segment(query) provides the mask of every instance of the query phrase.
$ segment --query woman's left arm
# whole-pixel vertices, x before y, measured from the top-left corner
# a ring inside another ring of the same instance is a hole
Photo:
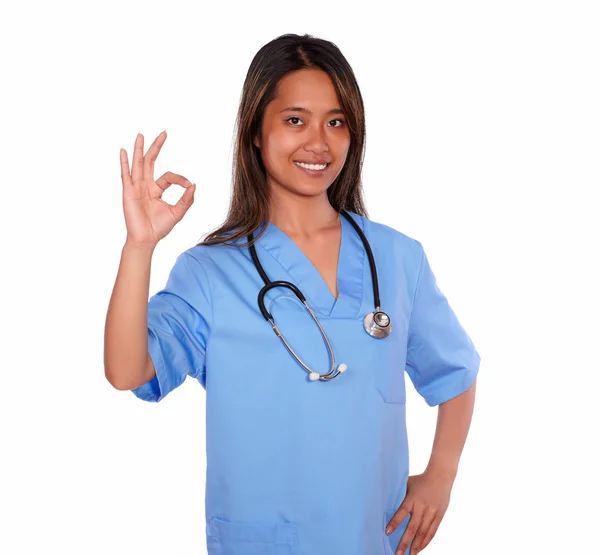
[[[451,490],[458,470],[458,466],[470,425],[474,407],[476,384],[476,378],[474,383],[463,393],[439,405],[436,429],[431,457],[425,471],[421,474],[408,477],[406,496],[390,522],[389,534],[410,514],[410,520],[396,550],[396,554],[413,555],[424,549],[435,535],[449,504]],[[410,554],[406,550],[410,545]]]
[[[466,391],[450,400],[440,404],[438,408],[438,416],[433,446],[431,456],[425,472],[435,474],[449,479],[453,482],[457,472],[460,458],[465,444],[471,421],[474,408],[476,384],[477,379]]]

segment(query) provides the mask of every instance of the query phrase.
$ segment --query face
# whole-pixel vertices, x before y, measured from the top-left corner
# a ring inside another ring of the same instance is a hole
[[[350,134],[334,86],[328,74],[322,70],[305,69],[286,74],[278,83],[278,96],[267,105],[262,122],[262,138],[255,137],[254,144],[260,148],[262,158],[267,174],[267,180],[271,189],[283,188],[292,193],[304,196],[317,196],[323,194],[343,169],[350,143]],[[324,162],[328,164],[324,170],[299,167],[298,162],[317,164]]]

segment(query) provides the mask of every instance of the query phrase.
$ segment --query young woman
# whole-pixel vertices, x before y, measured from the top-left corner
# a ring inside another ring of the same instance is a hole
[[[126,152],[120,151],[127,236],[106,322],[105,365],[107,379],[119,390],[131,390],[139,399],[158,402],[192,375],[206,389],[206,536],[209,555],[388,555],[420,551],[431,541],[449,504],[450,493],[470,423],[480,356],[438,287],[420,241],[367,218],[360,187],[365,138],[363,99],[351,68],[335,44],[309,36],[282,35],[259,50],[249,68],[238,113],[232,200],[225,223],[202,242],[179,255],[164,288],[148,300],[150,264],[155,245],[181,220],[194,201],[195,184],[170,171],[154,181],[153,167],[167,134],[161,132],[144,156],[142,135],[136,138],[131,175]],[[405,369],[416,389],[430,406],[441,406],[431,461],[423,474],[410,476],[405,411]],[[173,182],[187,189],[175,207],[164,202],[160,196]]]

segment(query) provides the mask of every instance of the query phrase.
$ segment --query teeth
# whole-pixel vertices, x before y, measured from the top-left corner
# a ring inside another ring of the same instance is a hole
[[[312,164],[307,164],[299,162],[293,162],[296,164],[304,168],[312,170],[321,170],[326,168],[327,164],[316,165]]]

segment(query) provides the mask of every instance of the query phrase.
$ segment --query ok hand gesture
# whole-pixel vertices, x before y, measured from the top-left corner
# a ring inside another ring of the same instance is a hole
[[[158,242],[166,236],[183,217],[193,203],[196,186],[183,176],[168,171],[154,182],[154,165],[161,148],[167,138],[164,130],[154,141],[144,157],[144,137],[140,134],[136,137],[133,160],[133,169],[130,175],[127,152],[121,148],[120,158],[123,189],[123,205],[127,231],[127,244],[133,244],[139,246],[155,247]],[[186,189],[183,195],[175,205],[167,204],[161,197],[163,192],[173,184],[178,184]]]

